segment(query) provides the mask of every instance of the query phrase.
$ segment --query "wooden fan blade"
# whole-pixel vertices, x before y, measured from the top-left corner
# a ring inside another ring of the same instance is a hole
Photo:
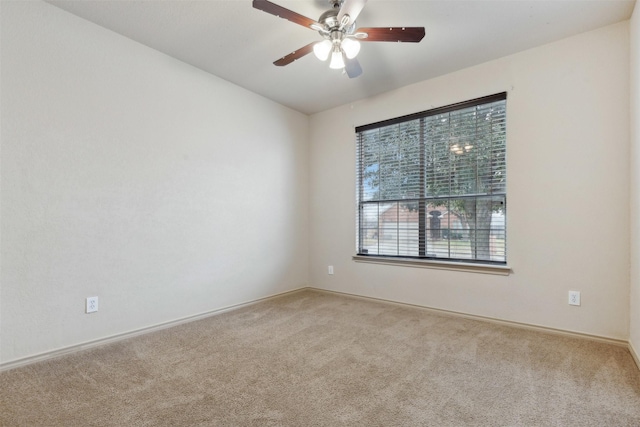
[[[378,28],[358,28],[355,33],[358,40],[364,42],[374,41],[389,42],[420,42],[425,35],[425,27],[382,27]],[[356,35],[359,33],[365,33],[369,36],[365,38],[361,38]]]
[[[355,78],[361,75],[362,74],[362,70],[361,66],[359,62],[356,58],[350,59],[345,56],[344,55],[345,69],[345,70],[349,78]]]
[[[283,7],[266,0],[253,0],[253,7],[273,15],[290,21],[309,28],[314,24],[319,26],[318,22]]]
[[[285,66],[306,55],[312,51],[314,46],[317,42],[313,42],[289,54],[274,62],[274,65],[279,66]]]
[[[339,23],[344,15],[349,15],[349,20],[345,26],[347,26],[353,23],[364,7],[367,1],[368,0],[344,0],[337,17]]]

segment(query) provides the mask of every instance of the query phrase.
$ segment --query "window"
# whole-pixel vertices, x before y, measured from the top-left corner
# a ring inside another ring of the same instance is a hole
[[[506,93],[502,93],[356,128],[357,144],[357,254],[362,255],[506,264]]]

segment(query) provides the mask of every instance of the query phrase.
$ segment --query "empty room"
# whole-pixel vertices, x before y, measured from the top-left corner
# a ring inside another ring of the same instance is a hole
[[[0,426],[640,426],[640,11],[635,0],[368,0],[0,0]]]

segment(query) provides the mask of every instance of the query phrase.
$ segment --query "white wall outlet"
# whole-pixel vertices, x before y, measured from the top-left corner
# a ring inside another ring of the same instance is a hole
[[[86,312],[87,314],[95,312],[99,311],[98,310],[98,298],[99,297],[95,296],[94,297],[90,297],[86,298]]]
[[[334,269],[332,265],[328,266],[328,273],[329,275],[333,275],[334,273]]]
[[[569,305],[581,306],[580,305],[580,291],[569,291],[569,297],[568,301]]]

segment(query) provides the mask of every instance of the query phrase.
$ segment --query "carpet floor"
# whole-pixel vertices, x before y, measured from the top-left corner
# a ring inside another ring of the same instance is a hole
[[[627,349],[584,339],[554,335],[430,312],[422,309],[319,292],[309,290],[298,292],[186,324],[0,373],[0,426],[10,426],[640,426],[640,373]]]

